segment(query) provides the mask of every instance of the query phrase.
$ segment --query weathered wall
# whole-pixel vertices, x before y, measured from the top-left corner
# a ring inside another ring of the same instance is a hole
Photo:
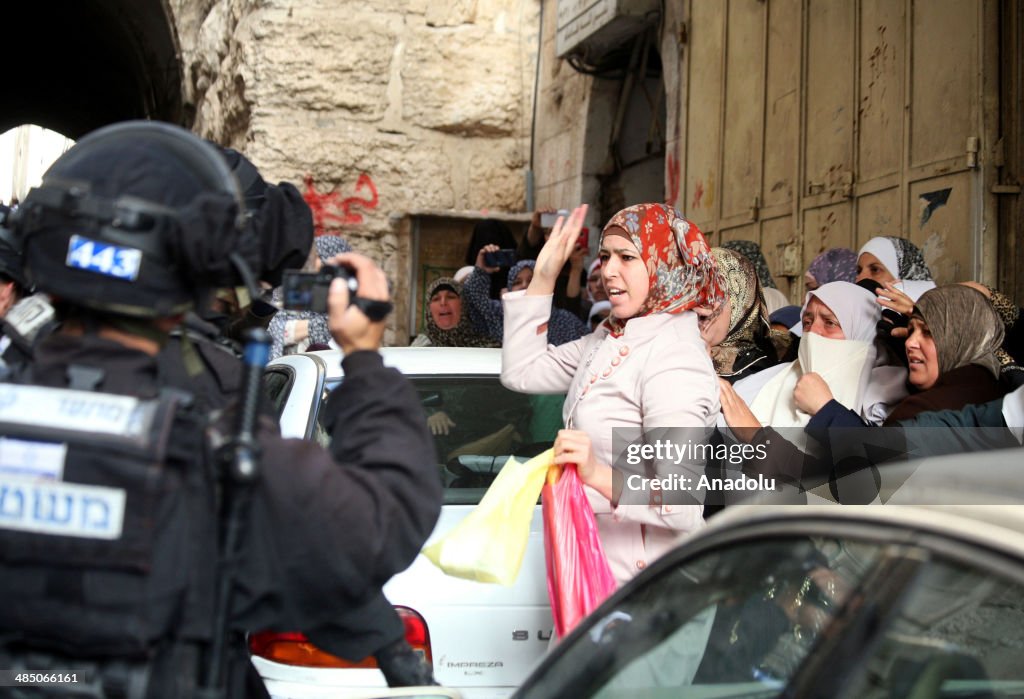
[[[760,241],[780,288],[794,301],[803,297],[803,273],[813,257],[831,246],[857,248],[873,235],[911,237],[923,250],[937,281],[1016,279],[1010,265],[1004,262],[997,279],[998,213],[1020,198],[1018,181],[998,171],[1013,158],[999,131],[999,117],[1012,127],[1015,117],[1001,103],[1015,100],[1014,85],[1003,86],[1010,98],[1000,98],[998,76],[1014,63],[1001,36],[999,4],[989,0],[975,2],[906,0],[720,0],[684,0],[661,3],[659,44],[667,106],[664,199],[675,204],[717,243],[735,238]],[[556,31],[552,1],[545,4],[538,133],[538,201],[562,205],[567,193],[608,209],[618,192],[588,190],[602,133],[616,102],[601,81],[576,75],[551,49]],[[1008,243],[1019,232],[1003,230],[1003,254],[1012,259],[1016,246]],[[620,198],[636,198],[623,187]]]
[[[182,50],[186,101],[194,105],[196,133],[246,152],[268,180],[301,183],[321,231],[346,235],[357,249],[380,261],[394,284],[397,309],[391,341],[400,342],[408,332],[409,274],[416,251],[412,249],[407,213],[427,210],[522,211],[525,205],[525,171],[528,163],[539,10],[538,0],[453,0],[442,4],[420,0],[382,0],[370,3],[347,0],[170,0]]]
[[[538,104],[534,155],[536,166],[536,202],[538,208],[571,208],[580,203],[589,204],[588,225],[597,230],[617,211],[627,205],[664,199],[662,139],[665,119],[661,116],[650,159],[637,158],[651,133],[651,111],[645,100],[650,96],[656,103],[658,78],[651,78],[628,89],[623,74],[624,65],[592,75],[576,71],[568,61],[557,56],[558,1],[549,0],[543,4],[543,35],[538,87]],[[591,253],[596,254],[598,235],[591,235]],[[612,145],[617,117],[620,131],[616,145]]]

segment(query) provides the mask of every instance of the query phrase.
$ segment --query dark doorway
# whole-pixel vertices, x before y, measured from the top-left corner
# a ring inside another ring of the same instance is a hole
[[[658,24],[653,20],[639,32],[598,59],[597,65],[584,67],[574,63],[576,69],[594,76],[589,107],[584,164],[584,175],[594,176],[599,184],[600,198],[599,220],[604,221],[624,207],[638,203],[665,201],[666,104],[661,59],[658,50]]]
[[[187,126],[189,118],[183,107],[181,95],[181,69],[178,58],[177,39],[165,0],[52,0],[48,2],[20,2],[4,4],[5,79],[7,83],[0,109],[0,133],[20,124],[34,123],[77,139],[89,131],[109,123],[129,119],[157,119]]]

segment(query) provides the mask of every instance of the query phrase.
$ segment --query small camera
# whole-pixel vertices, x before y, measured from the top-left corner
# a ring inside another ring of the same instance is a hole
[[[566,209],[561,209],[557,211],[549,213],[544,211],[541,215],[541,228],[550,228],[554,226],[558,218],[562,217],[567,219],[570,214],[570,211]]]
[[[484,259],[485,264],[491,267],[510,267],[516,264],[517,260],[516,249],[502,249],[494,252],[485,252]]]
[[[351,267],[325,265],[317,272],[304,272],[292,270],[285,271],[282,282],[284,308],[288,310],[327,313],[327,299],[330,285],[335,278],[344,279],[348,287],[350,302],[358,293],[358,282],[355,271]]]

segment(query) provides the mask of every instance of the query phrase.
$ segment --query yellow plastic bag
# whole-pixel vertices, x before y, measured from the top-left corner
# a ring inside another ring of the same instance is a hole
[[[448,575],[483,582],[512,586],[518,574],[528,541],[530,524],[548,468],[552,464],[553,450],[549,449],[525,463],[521,463],[510,457],[476,507],[452,530],[423,549],[422,553]]]

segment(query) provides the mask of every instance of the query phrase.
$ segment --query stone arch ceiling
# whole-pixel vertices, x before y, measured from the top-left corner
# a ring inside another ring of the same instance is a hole
[[[0,104],[0,133],[23,123],[35,123],[75,139],[100,126],[125,119],[150,118],[179,123],[187,121],[181,98],[181,78],[176,35],[164,0],[59,0],[55,1],[7,3],[4,8],[5,87]]]

